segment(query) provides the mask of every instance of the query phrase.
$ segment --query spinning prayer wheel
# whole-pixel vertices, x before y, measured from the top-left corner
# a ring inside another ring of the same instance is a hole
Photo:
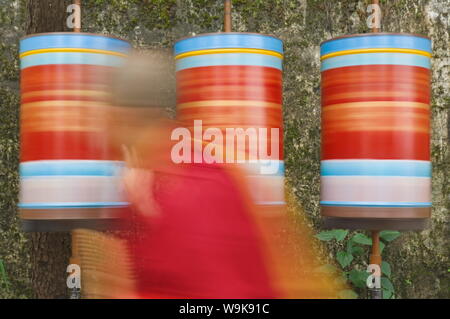
[[[425,37],[407,34],[381,33],[373,33],[339,37],[321,43],[322,107],[321,204],[325,227],[379,230],[420,230],[427,226],[431,212],[430,114],[430,78],[431,40]]]
[[[29,35],[20,41],[21,80],[20,185],[20,194],[19,207],[24,229],[28,231],[53,231],[70,230],[76,228],[107,228],[117,220],[121,210],[126,204],[122,192],[119,175],[123,164],[108,146],[106,123],[106,116],[109,104],[109,95],[108,82],[113,71],[122,64],[130,48],[130,44],[123,40],[108,36],[84,33],[47,33]]]
[[[276,207],[284,204],[284,180],[282,106],[282,73],[283,45],[282,41],[272,36],[253,33],[242,33],[227,32],[204,34],[179,40],[174,47],[176,63],[177,93],[177,117],[187,128],[194,129],[194,121],[201,122],[203,133],[209,136],[208,131],[221,133],[222,137],[219,142],[222,153],[218,162],[227,163],[237,163],[246,172],[254,200],[257,204]],[[234,138],[230,132],[233,128],[236,135],[240,131],[248,143],[238,145],[237,136],[231,150],[229,144]]]

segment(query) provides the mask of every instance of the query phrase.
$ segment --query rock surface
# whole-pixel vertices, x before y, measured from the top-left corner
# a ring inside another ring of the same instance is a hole
[[[281,0],[233,0],[233,30],[238,31],[269,33],[279,37],[285,42],[284,87],[285,157],[287,178],[312,227],[318,230],[320,225],[319,206],[320,99],[319,42],[339,35],[368,32],[366,7],[369,1]],[[450,169],[449,146],[449,107],[450,103],[449,84],[449,0],[381,1],[383,14],[382,31],[416,33],[431,37],[433,42],[432,128],[433,192],[433,215],[431,228],[419,233],[407,232],[387,247],[383,257],[392,264],[393,271],[392,278],[398,298],[450,298],[449,228],[448,217],[450,188],[448,180]],[[26,236],[20,231],[16,208],[18,189],[18,139],[19,87],[18,40],[24,33],[27,19],[26,0],[0,0],[0,256],[9,280],[0,280],[0,298],[26,298],[33,295],[30,283],[30,266]],[[110,34],[127,38],[138,48],[169,47],[179,38],[199,33],[220,31],[222,27],[222,0],[91,0],[83,8],[83,31]],[[338,247],[329,244],[331,258]]]

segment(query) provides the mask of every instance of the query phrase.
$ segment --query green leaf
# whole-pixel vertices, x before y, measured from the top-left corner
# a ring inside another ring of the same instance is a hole
[[[320,240],[325,241],[333,240],[331,239],[336,239],[337,241],[341,241],[347,236],[348,232],[348,230],[336,229],[335,230],[325,231],[319,233],[315,236]]]
[[[354,246],[353,247],[353,242],[350,240],[348,240],[346,245],[346,249],[348,253],[352,254],[352,250]]]
[[[9,286],[9,282],[7,274],[2,260],[0,260],[0,282],[4,282],[7,286]]]
[[[380,238],[384,240],[389,242],[392,241],[397,238],[401,235],[401,233],[397,231],[381,231],[380,234]]]
[[[363,254],[365,250],[361,247],[359,246],[355,246],[352,240],[348,240],[350,241],[347,241],[347,252],[355,256],[355,255],[357,256]]]
[[[382,253],[386,245],[382,242],[380,240],[380,253]]]
[[[361,271],[354,269],[349,272],[349,279],[355,287],[360,288],[365,288],[366,286],[367,277],[369,276],[369,273],[365,272],[366,271]]]
[[[388,290],[382,289],[383,293],[383,299],[391,299],[393,295],[393,292]]]
[[[315,235],[315,237],[322,241],[328,241],[334,238],[335,238],[334,232],[332,231],[323,231],[319,233]]]
[[[382,261],[381,266],[381,268],[382,274],[386,275],[388,277],[392,276],[391,275],[391,267],[389,263],[384,261]]]
[[[342,268],[348,267],[347,266],[351,263],[353,259],[353,255],[345,251],[341,251],[337,252],[337,259]]]
[[[354,255],[360,255],[364,253],[364,249],[362,247],[358,246],[353,246],[355,247],[352,247],[351,253]]]
[[[381,285],[383,293],[383,299],[389,299],[393,298],[394,291],[394,287],[391,281],[386,277],[382,277],[381,280]]]
[[[386,277],[382,277],[381,280],[381,286],[383,290],[391,291],[393,294],[394,290],[394,287],[391,281]]]
[[[348,230],[336,229],[335,231],[334,229],[334,234],[337,241],[341,241],[347,236],[348,232]]]
[[[368,237],[365,235],[361,233],[358,233],[354,235],[351,240],[356,243],[364,245],[372,245],[372,240]]]
[[[338,295],[340,299],[357,299],[358,296],[353,290],[347,289],[339,292]]]

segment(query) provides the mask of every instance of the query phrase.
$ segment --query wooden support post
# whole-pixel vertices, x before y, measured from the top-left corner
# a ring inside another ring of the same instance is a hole
[[[373,230],[372,233],[372,248],[370,258],[370,264],[375,264],[379,266],[380,268],[380,272],[379,274],[381,278],[381,265],[382,261],[380,247],[380,232],[377,230]],[[381,288],[371,288],[369,294],[370,292],[370,298],[373,299],[382,299],[382,292]],[[380,32],[380,28],[373,26],[372,30],[370,30],[374,33]],[[373,0],[372,3],[374,5],[378,5],[379,7],[379,0]]]
[[[80,265],[79,259],[79,255],[77,241],[76,241],[74,232],[72,230],[71,235],[71,239],[72,251],[70,260],[70,264],[75,264]],[[71,291],[70,296],[71,299],[80,299],[80,290],[79,292],[76,288]],[[81,15],[81,0],[74,0],[73,4],[78,5],[80,8],[80,17]],[[81,20],[80,23],[80,27],[75,27],[72,32],[77,32],[77,33],[81,32]]]
[[[67,298],[67,285],[66,281],[68,273],[66,272],[70,257],[70,232],[33,232],[27,234],[29,247],[31,287],[33,291],[33,298],[44,299],[62,299]],[[65,32],[69,31],[67,24],[67,5],[71,2],[59,0],[26,0],[27,7],[28,21],[25,34],[29,34],[53,32]]]
[[[372,249],[370,257],[370,263],[372,264],[376,264],[380,266],[381,266],[382,258],[381,260],[380,243],[380,235],[379,237],[380,232],[378,231],[372,231]]]
[[[372,32],[380,32],[380,28],[378,28],[374,25],[372,29]],[[373,0],[372,3],[374,5],[378,5],[379,7],[379,0]]]
[[[224,31],[227,32],[232,32],[232,28],[231,9],[231,0],[225,0],[224,3]]]
[[[74,0],[73,4],[77,5],[80,7],[80,12],[81,11],[81,4],[81,0]],[[72,30],[75,32],[81,32],[81,21],[80,20],[80,25],[79,29],[78,27],[76,27]],[[81,16],[81,12],[80,13],[80,17]],[[79,19],[81,20],[81,18]]]
[[[378,266],[379,271],[377,271],[373,274],[380,277],[377,281],[381,279],[381,266],[382,260],[380,248],[380,231],[376,230],[372,230],[372,248],[370,256],[370,264],[374,265],[378,265]],[[370,299],[382,299],[382,291],[381,287],[378,288],[376,287],[369,289],[369,295]]]

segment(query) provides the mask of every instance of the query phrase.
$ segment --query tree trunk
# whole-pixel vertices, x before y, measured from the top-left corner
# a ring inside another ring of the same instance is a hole
[[[31,268],[31,277],[32,285],[36,298],[67,298],[68,293],[66,283],[67,274],[66,269],[71,253],[71,237],[69,232],[62,232],[60,233],[30,233],[29,237]],[[29,15],[26,33],[29,34],[47,32],[55,32],[68,31],[66,21],[68,14],[65,9],[72,1],[60,0],[28,0],[27,7]]]
[[[63,0],[28,0],[27,7],[29,15],[28,23],[26,33],[28,34],[48,32],[54,32],[71,31],[67,28],[66,21],[68,14],[66,11],[67,6],[71,4],[73,1]]]

